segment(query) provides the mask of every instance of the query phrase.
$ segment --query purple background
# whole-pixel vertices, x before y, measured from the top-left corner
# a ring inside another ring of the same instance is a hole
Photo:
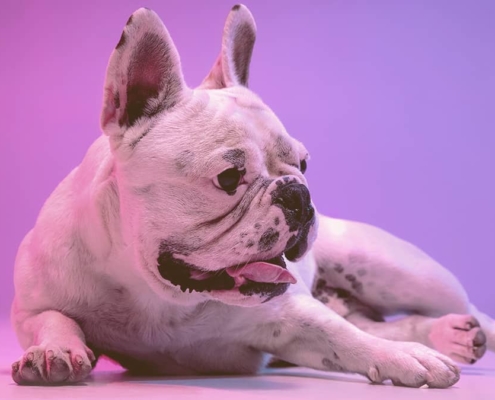
[[[274,109],[292,135],[305,142],[312,155],[308,175],[318,210],[333,216],[374,223],[418,245],[454,272],[463,282],[475,304],[495,315],[494,295],[495,260],[495,1],[266,1],[246,0],[258,23],[258,38],[252,62],[251,87]],[[12,272],[16,249],[24,234],[32,227],[40,207],[57,183],[80,161],[91,142],[100,134],[98,125],[104,74],[108,58],[130,13],[144,5],[154,9],[163,18],[181,54],[185,76],[190,86],[199,84],[218,54],[224,20],[234,1],[144,1],[1,1],[0,21],[0,105],[2,137],[0,148],[0,312],[7,313],[12,296]]]

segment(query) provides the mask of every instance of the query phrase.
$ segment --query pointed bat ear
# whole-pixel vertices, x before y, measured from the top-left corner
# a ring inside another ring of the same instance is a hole
[[[256,27],[254,19],[248,8],[243,5],[237,5],[233,7],[228,16],[225,25],[223,35],[221,52],[209,74],[202,83],[200,87],[208,89],[218,89],[237,85],[248,86],[249,70],[251,58],[256,37]]]
[[[122,33],[121,38],[111,56],[107,69],[104,91],[104,98],[101,116],[101,127],[105,134],[109,135],[114,147],[118,147],[128,129],[138,124],[144,120],[172,107],[180,101],[186,88],[181,68],[179,56],[175,46],[167,30],[156,13],[149,9],[141,8],[131,15]]]

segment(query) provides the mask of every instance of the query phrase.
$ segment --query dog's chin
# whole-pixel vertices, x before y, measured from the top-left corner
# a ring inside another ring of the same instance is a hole
[[[165,282],[185,294],[199,293],[207,297],[229,304],[243,306],[252,306],[266,302],[285,293],[291,284],[297,283],[295,279],[287,269],[285,260],[282,254],[270,259],[241,264],[214,271],[203,270],[184,261],[167,252],[162,252],[158,258],[158,272]]]

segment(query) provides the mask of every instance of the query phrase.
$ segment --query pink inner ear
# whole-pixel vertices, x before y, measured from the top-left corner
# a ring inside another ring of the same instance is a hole
[[[127,72],[128,76],[127,95],[127,101],[124,112],[119,120],[120,125],[132,126],[137,119],[146,114],[146,106],[149,99],[158,97],[164,86],[165,75],[172,72],[173,66],[170,57],[168,44],[157,34],[150,33],[146,33],[139,42],[136,49],[132,55]]]

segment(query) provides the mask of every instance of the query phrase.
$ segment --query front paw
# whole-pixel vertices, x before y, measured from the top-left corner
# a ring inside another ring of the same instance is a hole
[[[22,385],[59,384],[80,382],[88,376],[92,368],[92,363],[96,360],[92,351],[84,345],[77,347],[61,347],[57,345],[48,344],[41,346],[33,346],[28,348],[20,360],[12,364],[12,377],[15,382]]]
[[[453,385],[460,379],[460,371],[456,364],[449,358],[427,347],[417,343],[393,342],[389,342],[388,348],[385,352],[381,351],[377,352],[374,364],[368,370],[367,375],[370,380],[375,383],[380,383],[387,379],[391,380],[393,384],[398,386],[419,387],[426,385],[432,388],[445,388]]]

